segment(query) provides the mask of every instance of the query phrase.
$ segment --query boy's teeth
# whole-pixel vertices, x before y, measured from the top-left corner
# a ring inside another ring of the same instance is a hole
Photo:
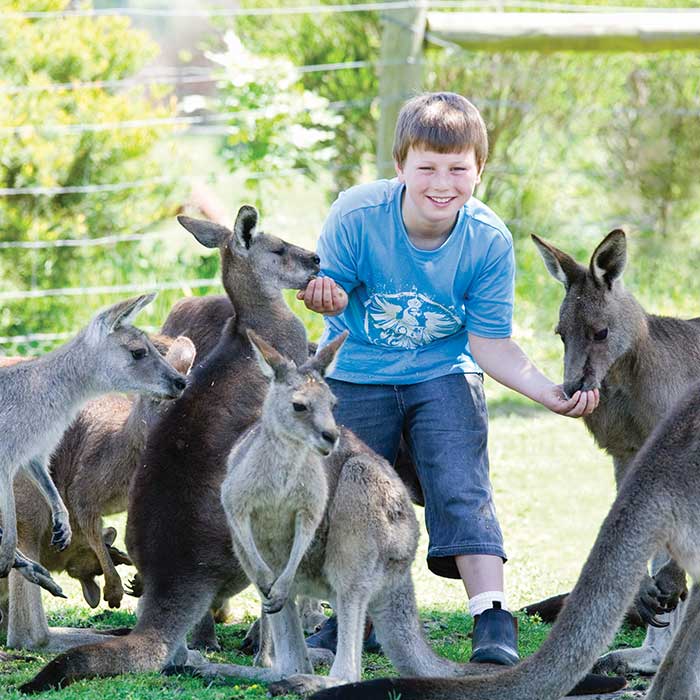
[[[430,198],[439,203],[444,203],[450,200],[452,198],[448,197],[432,197]]]

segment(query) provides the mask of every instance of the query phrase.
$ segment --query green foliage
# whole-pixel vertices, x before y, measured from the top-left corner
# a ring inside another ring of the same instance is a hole
[[[291,15],[276,17],[242,17],[237,20],[238,32],[252,51],[271,56],[286,55],[293,64],[299,66],[377,60],[381,34],[379,13],[362,11]],[[303,73],[301,79],[304,88],[332,102],[351,102],[339,109],[343,119],[334,128],[335,155],[330,160],[336,191],[345,189],[356,182],[361,175],[363,165],[373,158],[375,150],[376,114],[370,109],[378,89],[377,75],[373,66],[351,69]],[[241,7],[268,7],[278,5],[277,0],[242,0]],[[321,5],[352,4],[352,0],[322,0]],[[296,0],[284,6],[305,5],[304,0]]]
[[[232,115],[229,120],[229,133],[224,141],[223,154],[231,169],[246,168],[249,174],[248,184],[255,184],[257,189],[256,205],[262,210],[264,203],[262,180],[254,177],[259,173],[284,175],[287,171],[300,169],[309,177],[317,177],[320,168],[339,155],[331,140],[343,119],[329,110],[327,100],[304,88],[297,70],[288,58],[258,56],[247,50],[235,33],[228,31],[225,36],[226,51],[221,53],[209,52],[209,58],[224,68],[224,75],[219,84],[219,97],[223,111]]]
[[[177,177],[179,166],[173,152],[173,143],[165,141],[176,129],[158,124],[130,128],[66,129],[72,125],[93,125],[161,119],[175,115],[175,102],[164,89],[92,87],[69,88],[70,84],[125,79],[135,74],[155,56],[158,48],[144,33],[132,29],[128,17],[65,17],[41,19],[5,18],[0,26],[0,112],[4,115],[0,135],[0,186],[5,188],[62,187],[122,183],[162,177],[165,158],[172,165],[166,174]],[[136,232],[173,213],[183,194],[171,181],[110,192],[46,195],[0,196],[0,241],[48,241],[91,238]],[[132,242],[108,247],[12,248],[1,251],[0,270],[2,291],[153,282],[157,275],[143,248]],[[59,297],[4,304],[0,318],[0,335],[74,329],[78,322],[82,323],[102,299]],[[69,6],[68,0],[50,0],[28,3],[21,0],[4,1],[5,10],[62,10]]]

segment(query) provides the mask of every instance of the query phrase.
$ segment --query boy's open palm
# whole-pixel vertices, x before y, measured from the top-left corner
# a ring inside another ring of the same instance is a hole
[[[327,277],[321,277],[313,279],[307,286],[306,289],[297,292],[297,298],[304,301],[306,307],[313,311],[327,315],[336,315],[344,311],[348,302],[348,297],[344,289],[331,278]]]

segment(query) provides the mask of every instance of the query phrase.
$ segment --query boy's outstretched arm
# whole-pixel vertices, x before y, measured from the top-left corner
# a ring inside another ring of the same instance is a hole
[[[557,414],[573,417],[580,417],[590,414],[597,407],[599,400],[599,390],[578,391],[570,398],[565,395],[562,385],[555,384],[540,372],[523,351],[512,338],[486,338],[469,333],[469,342],[472,355],[481,368],[496,381],[536,401]]]
[[[338,315],[344,311],[348,302],[348,296],[344,289],[339,285],[330,277],[319,277],[312,280],[305,289],[297,292],[297,299],[303,300],[307,308],[313,311],[326,315]]]

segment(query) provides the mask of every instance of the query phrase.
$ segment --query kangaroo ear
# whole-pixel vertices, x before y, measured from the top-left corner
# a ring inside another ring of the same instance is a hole
[[[117,532],[115,528],[110,526],[103,528],[102,535],[102,539],[106,546],[112,546],[116,538]]]
[[[172,343],[165,356],[166,361],[176,370],[182,374],[188,374],[194,362],[196,354],[196,349],[194,343],[186,336],[178,336]]]
[[[232,235],[231,230],[218,224],[208,221],[195,219],[182,215],[177,217],[178,222],[196,238],[199,243],[208,248],[219,248],[227,244]]]
[[[80,579],[83,596],[87,604],[92,608],[96,608],[100,602],[100,589],[95,581],[94,577]]]
[[[621,278],[626,264],[626,237],[624,231],[620,229],[615,229],[609,233],[593,252],[590,263],[590,272],[596,280],[604,282],[610,290],[614,282]]]
[[[235,237],[232,241],[238,246],[247,250],[257,234],[258,212],[256,208],[250,205],[243,205],[238,212],[234,226],[234,233]]]
[[[247,329],[247,334],[255,354],[262,373],[269,379],[273,378],[278,381],[283,381],[291,367],[291,363],[252,330]]]
[[[577,263],[572,257],[543,240],[534,234],[530,235],[537,248],[550,274],[568,289],[573,282],[585,275],[585,268]]]
[[[116,330],[121,326],[130,324],[131,322],[141,310],[155,299],[157,293],[150,293],[124,301],[118,303],[108,308],[101,312],[94,318],[93,323],[100,327],[105,333],[110,333]]]
[[[309,367],[318,371],[324,377],[334,369],[337,359],[338,353],[348,336],[349,332],[346,330],[318,351],[317,355],[308,363]]]

